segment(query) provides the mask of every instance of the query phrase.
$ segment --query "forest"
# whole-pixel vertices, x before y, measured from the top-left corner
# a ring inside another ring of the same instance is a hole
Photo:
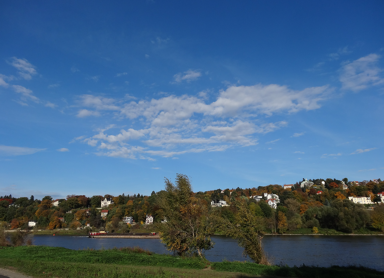
[[[380,180],[364,181],[359,183],[349,182],[347,178],[340,180],[329,179],[312,179],[308,180],[314,185],[301,187],[299,181],[287,190],[281,185],[274,184],[253,188],[219,189],[202,192],[192,192],[192,197],[198,201],[198,206],[204,207],[204,212],[233,223],[239,215],[239,200],[253,215],[262,219],[262,228],[265,233],[289,233],[304,228],[310,228],[315,234],[320,229],[331,229],[346,233],[352,233],[360,230],[384,231],[384,204],[380,203],[380,198],[377,194],[384,191],[384,182]],[[35,196],[15,198],[10,195],[0,196],[0,226],[9,229],[33,229],[27,225],[29,221],[37,222],[35,229],[57,229],[61,228],[80,229],[88,227],[94,230],[106,230],[110,232],[128,232],[132,227],[121,221],[124,216],[132,216],[137,226],[145,224],[146,215],[153,215],[155,225],[161,225],[162,221],[166,220],[165,213],[160,201],[166,194],[166,189],[158,192],[152,192],[150,196],[145,196],[138,194],[113,196],[108,194],[101,196],[68,195],[66,199],[59,199],[59,206],[54,206],[52,196],[47,196],[40,200],[33,198]],[[263,196],[264,193],[275,194],[280,198],[276,208],[269,206],[265,197],[255,201],[254,196]],[[351,196],[361,196],[368,197],[376,204],[372,205],[365,205],[356,204],[347,199]],[[103,210],[108,210],[108,215],[102,218],[100,206],[103,198],[111,198],[114,202]],[[210,202],[224,200],[228,206],[212,207]]]

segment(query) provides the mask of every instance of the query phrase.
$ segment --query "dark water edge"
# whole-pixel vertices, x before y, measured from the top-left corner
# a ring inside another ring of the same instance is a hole
[[[384,237],[366,236],[356,236],[352,237],[336,236],[267,236],[263,238],[263,247],[268,256],[275,265],[302,266],[300,265],[327,267],[334,265],[343,266],[362,266],[382,271],[384,271]],[[144,239],[96,238],[92,239],[85,236],[34,236],[33,245],[40,245],[60,247],[77,250],[91,248],[95,250],[125,247],[139,247],[160,254],[171,254],[159,239]],[[212,262],[220,262],[224,260],[233,261],[250,261],[248,257],[243,257],[243,248],[239,247],[237,241],[231,238],[220,236],[215,236],[211,238],[215,243],[214,248],[205,252],[206,258]]]

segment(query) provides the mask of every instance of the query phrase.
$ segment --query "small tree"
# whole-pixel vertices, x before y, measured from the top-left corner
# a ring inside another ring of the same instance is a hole
[[[264,233],[264,221],[262,216],[256,216],[249,208],[245,201],[237,201],[235,204],[237,209],[237,213],[235,219],[232,223],[226,219],[221,218],[218,219],[219,227],[226,235],[237,239],[240,246],[244,248],[244,254],[249,256],[255,263],[262,264],[269,264],[263,250],[261,241],[263,237]]]
[[[163,211],[163,215],[168,221],[160,225],[161,232],[160,236],[162,240],[166,245],[168,250],[175,252],[180,255],[190,254],[191,255],[196,253],[203,258],[203,250],[207,250],[212,248],[213,244],[210,238],[214,231],[213,226],[210,221],[210,213],[206,201],[192,197],[192,189],[187,175],[178,174],[176,178],[176,186],[171,183],[168,179],[165,179],[166,191],[159,199],[159,206]]]

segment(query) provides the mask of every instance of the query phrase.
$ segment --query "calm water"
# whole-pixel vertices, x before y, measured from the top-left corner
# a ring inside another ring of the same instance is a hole
[[[326,267],[333,265],[345,266],[350,265],[359,265],[379,270],[384,271],[384,237],[358,236],[336,236],[332,237],[310,236],[266,236],[263,240],[263,246],[265,251],[272,260],[274,264],[286,264],[290,266],[312,265]],[[41,245],[63,247],[76,250],[90,248],[97,249],[118,247],[133,247],[137,246],[150,251],[161,254],[170,254],[159,239],[99,239],[101,238],[91,239],[86,237],[34,236],[34,245]],[[242,256],[243,249],[239,247],[236,240],[224,237],[212,237],[215,244],[214,248],[205,253],[208,260],[215,262],[224,260],[235,261],[244,261],[249,259]]]

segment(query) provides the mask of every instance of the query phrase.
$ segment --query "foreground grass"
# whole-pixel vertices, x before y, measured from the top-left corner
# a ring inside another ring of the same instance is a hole
[[[35,235],[54,235],[52,234],[63,236],[84,236],[88,235],[88,231],[84,229],[82,230],[59,230],[53,229],[55,230],[46,230],[34,231],[30,231]]]
[[[223,262],[213,263],[197,258],[183,258],[167,255],[153,254],[138,248],[134,249],[127,248],[103,250],[73,250],[57,247],[35,246],[23,246],[19,247],[0,247],[0,267],[10,267],[34,277],[133,277],[205,277],[209,278],[222,277],[318,277],[357,278],[361,277],[370,278],[384,277],[384,272],[377,271],[361,267],[332,267],[328,268],[310,267],[265,266],[247,262]]]

